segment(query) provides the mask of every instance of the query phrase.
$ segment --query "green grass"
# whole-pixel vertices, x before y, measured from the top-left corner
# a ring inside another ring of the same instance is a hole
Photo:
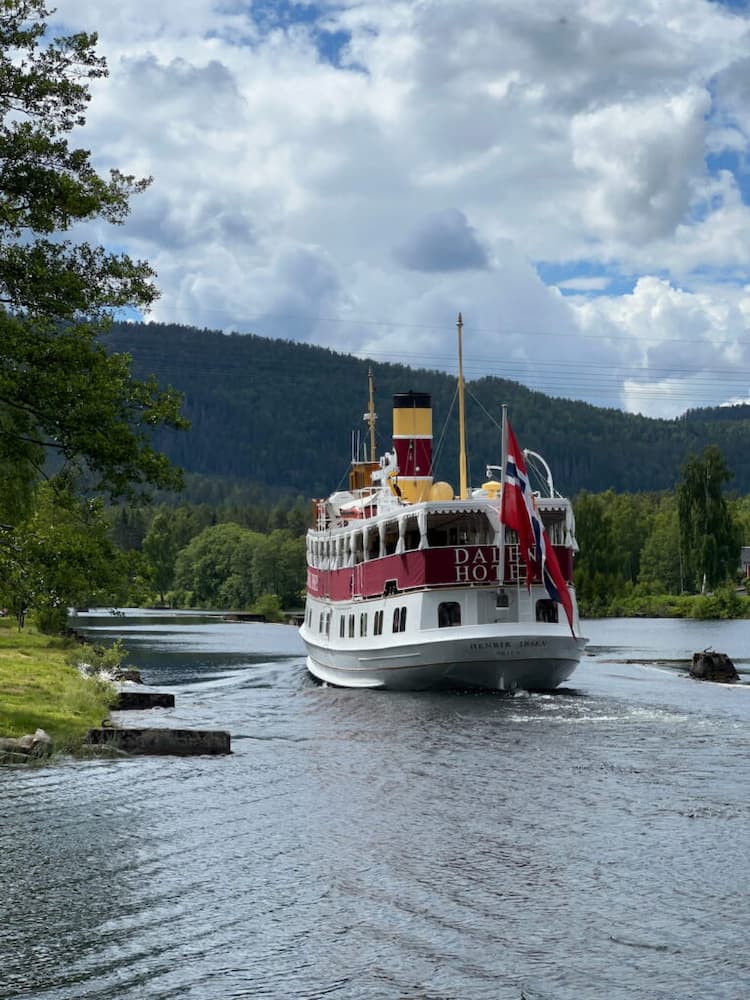
[[[12,621],[0,618],[0,736],[18,737],[41,728],[52,738],[54,751],[71,751],[79,747],[88,728],[100,725],[107,716],[114,697],[113,687],[100,681],[83,677],[70,661],[75,644],[66,639],[42,635],[29,626],[19,633]]]

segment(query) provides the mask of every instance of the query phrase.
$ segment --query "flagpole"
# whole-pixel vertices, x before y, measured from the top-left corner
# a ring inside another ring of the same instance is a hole
[[[467,499],[468,495],[465,438],[465,415],[462,337],[463,322],[461,313],[459,312],[456,323],[458,334],[458,365],[459,369],[458,386],[459,420],[459,499]]]
[[[500,531],[499,557],[498,570],[498,581],[500,586],[504,588],[505,580],[505,524],[502,515],[503,504],[502,500],[504,493],[506,478],[507,446],[507,404],[502,404],[501,450],[501,482]]]

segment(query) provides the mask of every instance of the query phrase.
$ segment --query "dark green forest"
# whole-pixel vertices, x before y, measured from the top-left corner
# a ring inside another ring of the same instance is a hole
[[[364,441],[368,361],[314,346],[287,341],[161,324],[116,324],[106,338],[107,349],[132,355],[134,375],[144,378],[154,374],[163,388],[171,386],[185,394],[183,412],[192,424],[188,433],[161,427],[154,434],[154,445],[189,473],[220,477],[282,493],[309,496],[327,494],[344,480],[351,455],[351,433],[360,430]],[[580,491],[648,492],[674,488],[687,457],[717,444],[734,476],[728,488],[742,494],[750,491],[750,406],[689,411],[677,420],[657,420],[534,392],[514,381],[488,377],[466,383],[470,481],[476,484],[484,478],[485,464],[499,462],[499,428],[501,405],[506,402],[520,444],[542,454],[551,466],[558,490],[571,496]],[[458,464],[455,401],[456,375],[377,362],[372,364],[375,375],[379,454],[390,447],[392,394],[413,389],[432,394],[436,464],[434,477],[454,483]]]

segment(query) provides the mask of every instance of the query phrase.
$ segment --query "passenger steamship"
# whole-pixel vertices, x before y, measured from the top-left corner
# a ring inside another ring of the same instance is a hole
[[[501,466],[488,466],[487,479],[479,488],[468,490],[463,432],[463,374],[461,368],[461,318],[459,314],[459,409],[461,429],[460,488],[457,495],[447,483],[432,481],[432,415],[430,395],[418,392],[399,394],[393,398],[393,450],[375,461],[375,415],[371,374],[367,419],[370,433],[370,461],[352,460],[347,489],[314,502],[314,523],[307,535],[307,597],[301,635],[306,646],[308,670],[318,679],[338,686],[414,690],[447,687],[504,690],[548,690],[562,684],[575,670],[587,641],[581,635],[572,576],[576,545],[571,501],[556,493],[548,468],[545,494],[531,495],[523,454],[518,449],[504,412]]]

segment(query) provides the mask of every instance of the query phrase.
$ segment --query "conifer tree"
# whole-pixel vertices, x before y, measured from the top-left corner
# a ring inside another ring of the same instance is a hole
[[[681,549],[686,586],[696,591],[715,588],[730,579],[739,565],[740,547],[739,532],[722,492],[723,485],[733,477],[717,446],[708,446],[700,457],[690,456],[683,467],[682,478],[677,491],[677,499]]]

